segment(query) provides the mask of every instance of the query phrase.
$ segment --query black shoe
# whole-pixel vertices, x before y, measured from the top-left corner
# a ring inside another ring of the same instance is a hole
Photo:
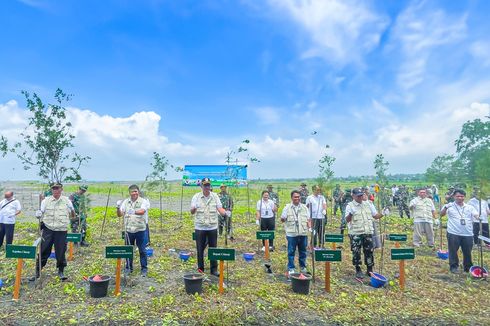
[[[87,242],[83,241],[80,243],[80,246],[84,247],[88,247],[89,245]]]
[[[218,277],[220,276],[219,272],[215,270],[213,272],[212,270],[210,274],[215,276]]]
[[[28,281],[31,282],[33,282],[40,278],[40,275],[38,274],[34,275],[36,276],[29,277]]]
[[[147,269],[143,269],[142,271],[141,269],[141,276],[143,277],[147,277],[147,273],[148,273]]]
[[[68,277],[64,275],[63,271],[59,270],[61,271],[58,271],[58,275],[61,281],[64,281],[68,279]]]
[[[372,267],[368,267],[366,274],[368,277],[371,277],[371,273],[373,272],[372,269]]]
[[[457,267],[453,267],[455,268],[450,268],[450,272],[453,274],[460,274],[460,272]]]
[[[355,277],[359,279],[365,278],[364,277],[364,275],[360,267],[358,266],[356,266],[356,275]]]

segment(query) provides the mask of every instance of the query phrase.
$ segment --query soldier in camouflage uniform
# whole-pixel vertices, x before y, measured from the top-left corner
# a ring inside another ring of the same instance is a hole
[[[344,231],[347,226],[347,223],[345,213],[346,208],[349,202],[351,202],[353,199],[351,192],[351,189],[346,189],[342,196],[340,197],[341,203],[341,223],[340,230],[341,234],[344,234]]]
[[[306,200],[309,195],[309,191],[308,191],[306,183],[302,183],[300,186],[299,193],[300,191],[300,201],[302,204],[306,204]]]
[[[361,269],[361,249],[364,254],[364,262],[367,267],[367,275],[370,276],[370,274],[373,270],[374,262],[373,232],[374,233],[373,221],[382,217],[383,215],[377,212],[375,207],[368,200],[364,201],[363,198],[364,193],[361,188],[354,188],[352,191],[353,200],[347,205],[345,215],[349,230],[349,236],[351,243],[351,248],[353,257],[352,262],[356,269],[356,278],[363,278],[364,276]]]
[[[267,187],[267,191],[269,192],[269,199],[271,199],[274,203],[277,208],[279,207],[279,198],[278,193],[273,192],[273,187],[270,183]],[[276,216],[276,212],[274,212],[274,217]]]
[[[78,191],[71,195],[69,198],[73,205],[75,211],[76,217],[75,219],[71,221],[71,229],[72,233],[81,233],[82,236],[80,246],[89,246],[86,241],[87,221],[86,223],[87,215],[87,199],[85,195],[86,191],[87,191],[88,187],[87,185],[81,185]]]
[[[400,218],[403,218],[403,215],[404,211],[407,216],[407,218],[410,218],[410,213],[409,209],[408,204],[409,197],[408,190],[405,185],[402,185],[398,190],[395,195],[395,198],[396,202],[399,212]]]
[[[446,203],[449,203],[454,202],[453,193],[455,188],[453,187],[455,186],[450,186],[448,190],[448,192],[446,192],[445,197]]]
[[[223,216],[219,215],[219,225],[218,227],[219,235],[222,235],[224,226],[225,228],[226,235],[230,240],[234,240],[232,233],[232,216]],[[232,213],[233,209],[233,200],[231,196],[227,192],[227,187],[225,184],[221,184],[220,188],[221,192],[218,195],[224,209]]]
[[[339,184],[337,184],[333,192],[334,206],[334,213],[333,211],[334,216],[337,216],[337,211],[340,207],[341,209],[341,201],[342,191]]]

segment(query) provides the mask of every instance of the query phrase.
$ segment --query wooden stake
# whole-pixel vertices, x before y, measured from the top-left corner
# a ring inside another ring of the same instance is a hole
[[[15,281],[14,286],[13,300],[18,300],[19,298],[20,289],[21,279],[22,270],[23,260],[22,258],[18,258],[17,263],[16,277]]]
[[[325,288],[326,292],[330,293],[331,292],[330,283],[331,269],[330,262],[325,262]]]
[[[399,263],[399,267],[400,271],[399,280],[400,288],[403,292],[404,291],[405,285],[405,260],[400,260]]]
[[[265,242],[265,259],[268,260],[270,255],[269,254],[269,239],[267,239],[263,242]]]
[[[69,242],[69,250],[68,261],[72,261],[73,259],[73,250],[74,252],[73,246],[74,248],[73,242]]]
[[[115,287],[114,295],[117,296],[120,294],[121,275],[121,258],[117,258],[116,270],[116,274]]]
[[[224,293],[224,262],[225,261],[221,260],[219,262],[219,274],[220,272],[219,279],[219,293],[222,294]]]

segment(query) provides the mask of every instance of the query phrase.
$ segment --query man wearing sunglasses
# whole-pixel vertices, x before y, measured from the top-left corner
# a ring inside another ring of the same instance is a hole
[[[41,201],[40,209],[36,213],[36,217],[40,218],[41,226],[41,247],[40,251],[41,259],[41,266],[39,266],[39,259],[36,260],[36,276],[30,278],[31,282],[40,277],[40,271],[46,264],[51,253],[53,245],[55,249],[56,263],[59,278],[63,281],[67,279],[63,272],[66,265],[66,258],[65,260],[67,230],[70,226],[70,221],[75,218],[75,212],[72,204],[68,197],[62,195],[63,188],[61,183],[57,182],[50,185],[52,194]]]
[[[210,248],[217,247],[218,230],[219,220],[219,215],[229,217],[231,216],[230,212],[224,209],[218,195],[215,193],[211,192],[211,183],[209,178],[203,178],[201,181],[201,189],[202,191],[194,195],[191,201],[191,207],[190,211],[194,218],[196,241],[196,247],[198,263],[198,272],[203,273],[204,271],[204,251],[208,244]],[[210,261],[210,272],[212,275],[219,276],[219,272],[217,270],[217,261]]]

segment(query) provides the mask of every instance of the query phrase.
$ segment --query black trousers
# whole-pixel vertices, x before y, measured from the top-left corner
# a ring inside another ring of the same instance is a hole
[[[10,224],[0,223],[0,248],[3,244],[4,238],[6,238],[6,244],[12,244],[13,241],[15,224]]]
[[[449,262],[450,268],[458,268],[459,264],[458,251],[460,246],[463,254],[463,263],[464,271],[467,273],[472,265],[472,258],[471,253],[473,245],[473,236],[461,236],[447,233],[448,246],[449,252]]]
[[[315,219],[317,218],[313,219],[313,228],[314,232],[313,241],[313,246],[317,246],[317,241],[319,242],[321,246],[324,244],[324,236],[325,232],[326,218],[322,219]]]
[[[56,265],[59,271],[63,271],[65,266],[67,265],[65,257],[66,247],[66,243],[67,231],[54,231],[50,229],[43,225],[42,227],[41,246],[41,269],[45,266],[51,253],[53,246],[55,247]],[[39,259],[36,259],[36,272],[39,273]]]
[[[217,247],[218,229],[212,230],[195,230],[196,239],[196,243],[198,264],[198,268],[204,271],[204,251],[208,244],[211,249]],[[217,270],[217,264],[218,264],[216,260],[211,260],[210,263],[210,271],[213,272]]]
[[[475,245],[481,243],[481,240],[478,239],[479,234],[480,230],[480,223],[473,223],[473,231],[474,235],[473,237],[473,241]],[[482,223],[482,235],[485,237],[489,237],[489,224],[487,223]],[[489,244],[489,243],[485,241],[485,244]],[[0,245],[2,243],[0,238]]]
[[[261,231],[274,231],[275,229],[275,218],[273,217],[269,218],[261,218],[260,221],[260,227]],[[273,246],[274,244],[274,240],[272,239],[270,240],[269,241],[269,246]],[[262,243],[264,247],[265,245],[265,240],[262,240]]]

